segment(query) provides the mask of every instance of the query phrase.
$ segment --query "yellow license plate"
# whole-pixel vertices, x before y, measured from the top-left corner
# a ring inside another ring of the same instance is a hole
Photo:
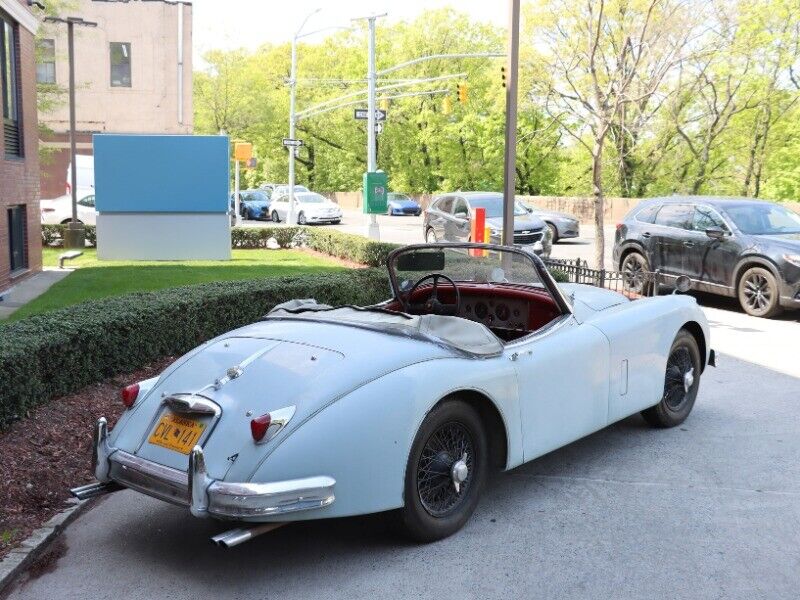
[[[199,422],[192,419],[172,414],[164,414],[149,437],[148,442],[152,444],[158,445],[183,454],[188,454],[197,442],[205,428],[205,424]]]

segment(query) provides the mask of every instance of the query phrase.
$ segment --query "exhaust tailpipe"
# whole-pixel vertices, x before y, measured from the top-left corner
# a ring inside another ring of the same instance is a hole
[[[111,481],[106,483],[97,482],[70,489],[70,493],[79,500],[85,500],[118,491],[125,488],[115,482]]]
[[[248,541],[258,536],[276,529],[288,523],[264,523],[249,527],[235,528],[212,537],[211,542],[220,547],[230,548]]]

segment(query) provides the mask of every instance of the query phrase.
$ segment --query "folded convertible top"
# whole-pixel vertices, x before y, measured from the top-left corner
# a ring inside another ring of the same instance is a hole
[[[364,308],[352,306],[334,307],[318,303],[313,299],[299,299],[276,305],[265,318],[291,318],[333,323],[360,325],[375,330],[391,333],[415,334],[439,342],[466,353],[483,357],[501,354],[504,344],[484,324],[453,316],[429,315],[414,315],[377,308]]]

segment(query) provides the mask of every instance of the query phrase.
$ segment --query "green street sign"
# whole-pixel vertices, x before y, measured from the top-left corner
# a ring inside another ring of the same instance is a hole
[[[363,206],[363,212],[367,214],[383,214],[387,211],[388,177],[386,173],[381,171],[377,172],[365,172],[363,178],[363,195],[364,199]]]

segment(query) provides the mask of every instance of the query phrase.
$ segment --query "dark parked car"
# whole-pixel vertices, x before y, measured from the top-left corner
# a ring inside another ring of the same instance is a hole
[[[242,190],[240,193],[240,213],[243,218],[251,220],[270,220],[270,197],[268,193],[262,190]],[[235,209],[234,193],[230,197],[231,205],[231,209]]]
[[[490,238],[489,242],[499,244],[502,237],[503,195],[495,192],[457,192],[438,196],[424,212],[423,231],[427,243],[440,241],[463,242],[471,241],[471,225],[475,208],[484,208],[486,212],[486,224],[490,230]],[[552,247],[551,233],[543,220],[533,214],[518,201],[515,201],[515,222],[514,241],[515,245],[529,248],[539,255],[549,257]]]
[[[785,308],[800,308],[800,216],[779,204],[742,198],[676,197],[645,200],[634,208],[617,227],[614,250],[614,258],[630,287],[639,292],[646,284],[642,272],[658,270],[669,279],[684,275],[692,279],[697,290],[738,298],[743,309],[752,316],[772,317]]]

